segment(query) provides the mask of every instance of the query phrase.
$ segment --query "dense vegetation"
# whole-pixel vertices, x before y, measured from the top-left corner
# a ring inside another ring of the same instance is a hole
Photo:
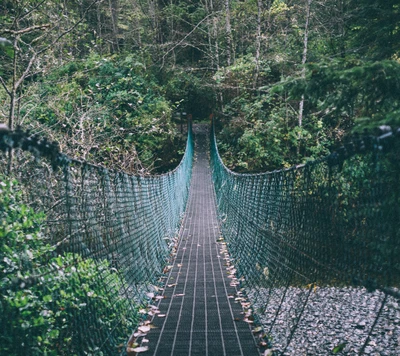
[[[195,119],[205,119],[212,111],[218,116],[220,145],[228,166],[241,171],[254,171],[278,168],[325,154],[355,128],[371,127],[381,123],[399,124],[400,111],[397,95],[400,89],[400,9],[396,0],[267,0],[205,0],[199,1],[101,0],[87,1],[5,0],[0,7],[1,30],[0,62],[2,121],[9,120],[12,125],[22,124],[38,131],[44,130],[62,142],[63,149],[78,156],[132,171],[163,171],[177,164],[182,143],[173,118],[174,111],[191,113]]]
[[[194,119],[204,120],[213,112],[217,125],[219,147],[227,166],[239,172],[272,170],[322,156],[353,132],[382,125],[400,126],[400,5],[398,0],[84,0],[1,0],[0,5],[0,120],[14,129],[18,125],[58,141],[62,151],[72,156],[129,172],[145,174],[165,172],[176,166],[182,156],[185,141],[180,129],[184,118],[191,114]],[[121,335],[121,345],[137,321],[137,306],[128,306],[118,293],[124,281],[105,261],[86,259],[70,252],[59,256],[49,244],[41,226],[46,217],[27,206],[15,185],[7,179],[0,179],[0,323],[3,327],[0,343],[4,351],[50,355],[81,352],[73,349],[79,337],[79,326],[85,324],[86,331],[100,330],[99,339],[105,339],[117,317],[102,311],[132,308],[132,320],[123,319],[114,334]],[[95,308],[101,319],[92,322],[86,317]],[[354,190],[348,191],[344,205],[350,205]],[[105,275],[109,285],[105,287],[102,279]],[[43,276],[30,285],[27,281]]]
[[[0,175],[0,299],[0,323],[2,330],[0,337],[0,355],[73,355],[96,351],[91,344],[100,345],[113,333],[122,339],[115,341],[123,346],[126,339],[138,320],[137,308],[131,305],[131,301],[121,296],[119,291],[125,287],[121,275],[104,260],[83,259],[79,254],[67,253],[60,255],[55,254],[56,247],[50,244],[50,239],[44,233],[43,225],[45,217],[43,213],[35,212],[23,202],[22,191],[18,183]],[[127,308],[131,311],[129,319],[122,317]],[[90,336],[84,343],[81,333],[82,330]]]

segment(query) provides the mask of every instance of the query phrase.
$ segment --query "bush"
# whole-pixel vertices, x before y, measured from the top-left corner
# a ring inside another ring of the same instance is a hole
[[[109,353],[117,353],[117,346],[122,347],[137,319],[137,310],[128,300],[120,294],[124,287],[123,281],[115,269],[110,269],[107,261],[84,260],[78,254],[68,253],[62,256],[55,254],[55,248],[49,245],[43,232],[44,214],[36,213],[22,202],[22,196],[15,181],[8,181],[0,176],[0,323],[2,330],[0,337],[0,355],[70,355],[96,352],[101,355],[101,350],[107,349]]]

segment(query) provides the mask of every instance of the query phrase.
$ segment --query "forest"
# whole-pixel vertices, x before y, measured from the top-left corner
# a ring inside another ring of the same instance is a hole
[[[400,6],[397,0],[190,0],[2,0],[0,8],[0,121],[12,128],[19,126],[46,135],[59,142],[62,151],[74,157],[135,173],[147,174],[164,172],[176,166],[183,154],[185,138],[180,129],[182,123],[190,114],[196,120],[208,120],[211,114],[216,118],[219,146],[226,164],[237,172],[254,172],[278,169],[324,156],[356,132],[371,130],[382,125],[400,126]]]
[[[379,287],[386,295],[373,323],[377,323],[388,295],[398,294],[399,189],[398,145],[391,136],[380,146],[365,159],[355,156],[344,165],[344,156],[328,154],[357,135],[400,130],[400,0],[0,0],[0,151],[4,151],[0,172],[0,355],[119,355],[135,344],[129,336],[142,320],[152,314],[163,276],[172,268],[166,263],[176,255],[178,239],[177,227],[182,219],[189,186],[193,154],[192,136],[186,132],[186,122],[215,123],[217,146],[225,165],[235,172],[246,173],[277,171],[271,175],[230,175],[230,186],[220,170],[216,185],[237,204],[232,211],[246,212],[237,218],[225,217],[220,224],[239,222],[230,229],[240,241],[238,250],[251,268],[243,268],[256,287],[287,287],[290,296],[292,285],[310,289],[303,305],[301,293],[297,298],[301,317],[309,295],[323,284],[364,286],[369,292]],[[356,293],[336,309],[343,311],[344,318],[329,320],[329,331],[348,322],[356,304],[363,304],[368,315],[372,299]],[[267,241],[277,241],[276,236],[288,245],[287,266],[276,268]],[[300,275],[312,272],[306,279],[268,276],[291,269],[297,259]],[[275,323],[281,304],[268,310],[265,304],[258,312]],[[329,350],[336,354],[347,346],[330,338]],[[246,235],[236,234],[246,222],[260,229],[242,228]],[[355,322],[352,337],[366,326]],[[359,354],[368,343],[375,324],[366,331],[367,339]],[[12,149],[18,147],[30,151],[31,155]],[[378,341],[382,350],[390,344]],[[288,320],[294,315],[289,307]],[[253,213],[258,205],[262,213]]]

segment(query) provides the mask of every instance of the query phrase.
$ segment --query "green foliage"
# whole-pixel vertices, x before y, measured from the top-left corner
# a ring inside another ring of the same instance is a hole
[[[219,140],[219,148],[223,153],[225,162],[230,168],[240,172],[246,172],[265,171],[275,167],[283,166],[285,164],[284,157],[284,146],[280,144],[279,138],[281,137],[279,122],[271,120],[267,121],[259,120],[254,120],[246,125],[237,121],[234,130],[232,126],[227,129],[223,129],[218,136]]]
[[[55,248],[49,245],[41,227],[44,219],[44,214],[34,212],[22,202],[21,192],[16,182],[0,178],[0,257],[0,323],[2,327],[0,338],[0,355],[77,355],[103,345],[112,332],[114,336],[113,344],[123,343],[137,320],[137,313],[128,300],[119,294],[123,287],[123,282],[117,271],[111,269],[107,261],[83,260],[79,255],[70,253],[61,256],[55,253]],[[85,336],[86,350],[82,349],[82,332]]]
[[[254,38],[246,36],[246,31],[255,34],[257,29],[257,2],[232,2],[232,22],[235,29],[237,55],[233,66],[222,68],[214,75],[216,86],[221,92],[222,131],[219,135],[221,151],[226,163],[233,169],[243,171],[248,170],[253,171],[279,168],[326,155],[330,147],[341,143],[352,130],[360,131],[384,124],[396,127],[400,125],[398,92],[400,91],[399,42],[399,7],[396,1],[361,0],[344,3],[329,1],[321,3],[311,2],[307,36],[306,67],[302,65],[307,12],[305,2],[295,1],[290,2],[278,1],[262,3],[260,14],[261,28],[259,68],[256,64],[256,42]],[[300,123],[300,103],[304,97],[301,125]],[[258,75],[257,85],[253,84],[256,71]]]
[[[119,168],[129,172],[150,171],[163,172],[176,166],[181,157],[177,152],[183,145],[183,139],[177,133],[171,119],[172,107],[164,97],[163,90],[158,86],[155,79],[133,55],[100,56],[94,53],[87,58],[71,62],[53,71],[37,85],[41,99],[40,104],[34,107],[24,107],[21,114],[29,114],[34,127],[37,119],[42,126],[53,126],[52,134],[56,133],[56,139],[66,145],[64,152],[96,162],[100,162],[108,167]]]
[[[227,14],[224,2],[175,1],[171,2],[122,1],[100,2],[94,5],[86,1],[31,1],[25,4],[6,0],[0,6],[0,19],[6,30],[22,30],[32,26],[45,26],[22,34],[17,53],[17,79],[25,70],[33,53],[40,52],[18,92],[16,120],[47,133],[59,142],[68,154],[131,172],[163,172],[175,166],[182,156],[175,153],[183,150],[183,140],[176,131],[171,116],[175,109],[192,114],[195,119],[203,119],[213,112],[223,119],[224,133],[220,138],[231,167],[254,169],[277,168],[324,155],[330,145],[338,143],[352,130],[384,124],[398,125],[400,112],[398,101],[400,15],[398,1],[362,0],[312,2],[309,10],[304,0],[280,1],[229,0],[231,41],[227,41]],[[14,49],[0,44],[0,74],[7,88],[12,87]],[[0,115],[6,121],[9,110],[10,94],[0,85],[0,100],[4,105]],[[299,104],[304,94],[305,98],[301,126]],[[9,39],[13,38],[8,31],[0,36]],[[231,65],[227,66],[228,49],[231,54]],[[62,32],[75,24],[73,31]],[[53,27],[46,27],[49,22],[55,23]],[[304,40],[307,33],[307,49]]]
[[[200,75],[190,71],[186,71],[181,68],[165,71],[162,80],[164,84],[165,95],[169,100],[170,102],[175,103],[175,110],[182,112],[183,111],[191,115],[196,119],[202,119],[208,117],[213,110],[215,103],[214,93],[208,86],[204,85],[207,79]]]
[[[363,129],[366,123],[365,118],[369,118],[368,124],[375,127],[383,123],[396,126],[400,125],[400,117],[398,113],[400,106],[397,94],[400,90],[400,62],[387,60],[376,62],[368,62],[357,60],[336,60],[329,63],[312,63],[307,66],[307,79],[288,80],[283,86],[277,87],[276,92],[289,91],[292,99],[300,99],[303,94],[311,106],[323,114],[323,120],[333,127],[341,126],[345,129],[352,126],[355,120],[362,119],[358,121],[358,128]]]
[[[400,126],[400,110],[398,96],[400,89],[400,62],[391,60],[370,62],[353,59],[338,59],[327,62],[307,64],[306,78],[290,77],[273,85],[267,92],[256,96],[247,90],[232,98],[229,104],[225,106],[224,114],[231,119],[224,119],[220,125],[222,130],[219,136],[221,152],[228,166],[239,171],[262,171],[285,167],[311,159],[319,158],[329,153],[329,148],[340,143],[351,130],[360,132],[366,129],[371,129],[383,124],[395,127]],[[236,65],[231,72],[239,69],[239,75],[234,79],[234,83],[244,83],[251,73],[245,67]],[[306,114],[303,118],[302,126],[298,127],[298,104],[304,95]],[[223,76],[222,81],[227,79]]]
[[[357,49],[363,57],[367,57],[376,60],[390,59],[394,55],[399,54],[400,48],[400,33],[399,29],[400,23],[400,8],[397,0],[387,0],[383,1],[377,0],[351,0],[349,3],[349,10],[357,15],[352,17],[352,21],[349,27],[349,36],[351,46]]]
[[[233,170],[241,172],[256,172],[272,170],[287,167],[310,159],[314,159],[325,155],[329,152],[328,148],[332,145],[333,141],[329,134],[329,129],[320,117],[311,115],[304,118],[302,128],[297,125],[297,113],[285,101],[284,94],[278,95],[273,92],[264,93],[256,96],[245,92],[240,96],[233,99],[225,108],[226,118],[218,119],[218,133],[219,147],[225,163]]]
[[[16,182],[7,180],[0,176],[0,214],[1,220],[0,231],[2,259],[0,261],[2,273],[9,274],[16,274],[20,268],[33,269],[37,268],[41,265],[42,257],[51,251],[51,247],[47,244],[40,230],[40,226],[44,220],[44,214],[36,214],[28,207],[21,203],[22,199],[21,192],[16,189]],[[19,277],[23,278],[23,274]]]

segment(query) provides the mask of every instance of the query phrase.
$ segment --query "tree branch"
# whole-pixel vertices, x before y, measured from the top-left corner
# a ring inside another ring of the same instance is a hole
[[[17,89],[21,84],[28,74],[37,57],[41,54],[46,51],[52,47],[63,37],[75,29],[84,19],[84,17],[92,6],[102,0],[94,0],[85,10],[85,11],[80,19],[74,24],[69,28],[62,33],[53,40],[50,45],[47,46],[37,52],[34,52],[25,70],[18,80],[15,85],[15,89]],[[33,25],[31,28],[34,27]]]
[[[38,9],[46,0],[44,0],[42,1],[32,8],[26,13],[21,17],[17,19],[20,21],[24,19],[24,18],[28,16],[34,11]]]
[[[63,37],[75,29],[85,18],[85,16],[92,6],[99,2],[103,1],[101,0],[94,0],[85,10],[85,11],[80,19],[68,29],[66,30],[54,39],[54,41],[49,45],[38,52],[37,51],[37,55],[38,55],[46,51],[53,46]]]
[[[41,52],[38,52],[33,54],[25,70],[17,81],[16,80],[15,86],[15,90],[19,89],[18,88],[24,80],[28,74],[37,57],[37,55]]]
[[[186,39],[188,37],[206,20],[210,17],[216,13],[210,13],[194,26],[194,28],[188,33],[174,46],[165,53],[162,58],[164,64],[165,57],[172,51],[177,47],[181,45]]]
[[[6,84],[1,76],[0,77],[0,81],[3,87],[7,93],[11,98],[12,95],[10,91],[9,91],[6,85]]]
[[[19,30],[4,29],[0,30],[0,32],[14,35],[16,36],[32,32],[38,30],[44,30],[47,28],[51,27],[51,24],[45,24],[43,25],[36,25],[26,28]]]

